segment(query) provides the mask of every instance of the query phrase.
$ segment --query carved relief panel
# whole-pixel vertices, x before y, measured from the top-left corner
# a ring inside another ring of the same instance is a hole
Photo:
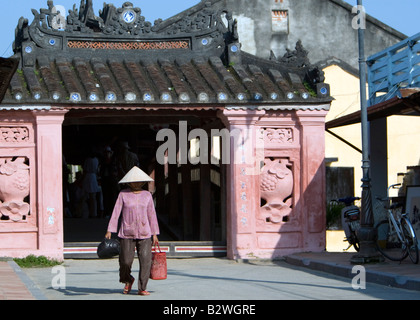
[[[262,151],[258,158],[261,163],[260,180],[260,195],[261,199],[260,216],[260,223],[281,224],[289,221],[289,216],[292,210],[295,177],[294,176],[294,163],[299,145],[299,135],[296,129],[290,123],[283,126],[277,127],[262,126],[259,131],[258,144]]]
[[[0,127],[0,144],[8,144],[17,143],[28,142],[30,138],[29,133],[29,129],[26,127]]]
[[[264,139],[264,143],[271,144],[289,145],[293,144],[294,140],[294,133],[292,128],[263,128],[262,131]]]
[[[288,216],[291,212],[293,191],[294,187],[294,178],[292,168],[292,163],[286,158],[266,158],[260,176],[260,193],[262,201],[261,214],[266,217],[267,222],[277,223],[286,222],[288,221]]]
[[[19,230],[19,232],[30,230],[36,230],[35,209],[35,200],[32,205],[30,201],[30,196],[35,196],[34,187],[35,177],[30,175],[34,168],[35,162],[34,158],[35,154],[34,129],[32,122],[33,120],[30,113],[21,113],[23,114],[10,113],[0,125],[0,234],[3,232],[10,232],[13,224],[13,230]]]
[[[27,221],[30,210],[30,206],[27,201],[30,191],[30,177],[28,159],[25,157],[16,157],[14,158],[0,158],[0,221],[7,221],[20,222]]]

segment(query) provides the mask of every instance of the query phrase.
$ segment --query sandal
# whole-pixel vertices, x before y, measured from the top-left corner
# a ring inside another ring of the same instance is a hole
[[[149,292],[144,290],[145,291],[138,291],[138,295],[144,296],[148,296],[151,294]]]
[[[134,277],[131,277],[131,281],[130,283],[126,283],[125,288],[124,286],[123,294],[129,294],[131,292],[132,286],[135,280]]]

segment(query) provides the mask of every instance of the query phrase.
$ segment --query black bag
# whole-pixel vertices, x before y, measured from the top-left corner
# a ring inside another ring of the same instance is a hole
[[[104,239],[99,245],[97,250],[97,254],[99,258],[104,259],[109,259],[119,255],[120,251],[120,244],[118,240],[114,239]]]

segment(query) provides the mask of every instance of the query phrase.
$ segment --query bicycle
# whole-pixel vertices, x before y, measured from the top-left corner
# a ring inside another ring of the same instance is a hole
[[[387,215],[387,219],[379,222],[376,226],[376,243],[378,251],[385,257],[393,261],[403,261],[408,255],[413,263],[417,264],[419,260],[418,244],[417,237],[410,221],[406,213],[397,218],[393,215],[396,209],[402,207],[401,203],[390,204],[389,192],[391,188],[394,189],[402,184],[394,184],[389,187],[387,191],[387,199],[376,198],[379,200],[385,202],[384,208],[385,207]],[[379,236],[385,232],[386,236],[384,240]]]

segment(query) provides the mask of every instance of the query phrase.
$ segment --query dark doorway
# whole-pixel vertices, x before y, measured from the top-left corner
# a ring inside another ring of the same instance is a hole
[[[150,184],[148,188],[154,195],[161,231],[160,241],[211,241],[226,244],[224,175],[225,170],[223,165],[198,164],[194,165],[189,163],[184,165],[170,164],[162,165],[156,162],[156,152],[161,142],[156,142],[156,133],[163,128],[169,128],[178,133],[179,117],[150,117],[128,112],[122,116],[123,112],[108,114],[102,111],[83,111],[71,110],[63,126],[63,169],[65,218],[64,223],[64,241],[68,243],[83,242],[99,242],[104,237],[116,194],[96,195],[97,206],[96,215],[91,216],[88,200],[75,196],[75,190],[81,187],[79,179],[83,179],[83,165],[89,155],[94,154],[99,160],[101,167],[105,161],[104,154],[108,149],[112,150],[113,156],[117,158],[127,144],[132,152],[137,155],[140,168],[155,179],[155,183]],[[204,118],[187,116],[182,121],[188,121],[190,130],[214,123],[221,125],[215,117],[209,119],[203,113]],[[117,173],[116,182],[121,178],[121,173]]]

